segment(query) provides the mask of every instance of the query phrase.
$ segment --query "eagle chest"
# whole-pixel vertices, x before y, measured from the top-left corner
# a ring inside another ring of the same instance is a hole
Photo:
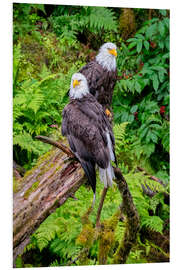
[[[112,97],[115,83],[116,82],[115,77],[115,76],[114,72],[106,71],[103,75],[102,77],[103,81],[99,90],[98,98],[97,99],[100,104],[104,105],[108,105],[110,106],[112,101]]]

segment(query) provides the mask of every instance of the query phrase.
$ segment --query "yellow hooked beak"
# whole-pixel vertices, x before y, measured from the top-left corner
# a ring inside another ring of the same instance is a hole
[[[109,49],[109,53],[115,56],[116,57],[117,57],[117,53],[116,49]]]
[[[79,81],[75,79],[73,82],[73,88],[75,88],[75,86],[80,85],[80,82]]]

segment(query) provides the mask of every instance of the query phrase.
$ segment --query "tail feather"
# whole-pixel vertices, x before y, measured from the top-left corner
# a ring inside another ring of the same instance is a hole
[[[86,176],[87,177],[90,184],[95,195],[96,191],[96,179],[95,164],[93,161],[81,161],[81,165],[85,172]]]
[[[99,167],[100,180],[104,183],[104,187],[107,187],[105,188],[112,186],[113,183],[114,173],[113,169],[110,163],[109,163],[108,167],[105,169],[103,169]]]
[[[109,154],[109,158],[110,160],[108,165],[107,168],[103,169],[104,168],[99,167],[100,179],[104,184],[105,187],[109,187],[112,186],[113,182],[113,178],[115,178],[114,171],[111,164],[111,161],[113,161],[117,162],[116,159],[115,153],[114,152],[112,143],[109,132],[106,133],[107,138]]]

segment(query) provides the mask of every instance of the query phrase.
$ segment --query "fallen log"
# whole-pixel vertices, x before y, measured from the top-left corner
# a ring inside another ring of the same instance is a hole
[[[44,219],[50,215],[54,210],[65,202],[68,198],[72,196],[81,185],[85,182],[84,173],[80,164],[76,161],[68,158],[70,157],[58,148],[57,148],[51,150],[40,158],[34,168],[26,173],[21,179],[18,179],[18,187],[13,196],[13,263],[15,266],[15,261],[18,255],[23,253],[24,248],[29,242],[31,234],[37,229]]]

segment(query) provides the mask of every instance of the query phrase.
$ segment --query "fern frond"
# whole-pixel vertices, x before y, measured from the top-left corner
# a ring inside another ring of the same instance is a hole
[[[163,227],[163,225],[164,221],[158,216],[151,216],[147,217],[148,216],[144,217],[143,217],[141,221],[142,221],[142,226],[144,226],[154,231],[162,233]]]
[[[128,122],[124,122],[120,124],[116,124],[113,126],[113,130],[116,144],[115,144],[116,146],[116,150],[115,148],[117,155],[120,151],[121,147],[124,143],[124,140],[126,128],[128,124]]]
[[[90,11],[89,20],[90,29],[93,31],[95,30],[99,31],[103,29],[106,31],[107,30],[111,30],[116,31],[117,29],[117,24],[115,20],[115,18],[113,12],[109,9],[105,7],[90,7]]]
[[[14,45],[13,52],[13,85],[15,86],[17,80],[19,65],[22,55],[21,54],[21,45],[20,43],[18,44],[15,46]],[[14,90],[15,92],[15,89]]]
[[[13,145],[18,145],[22,148],[20,149],[24,149],[30,152],[32,152],[38,155],[42,154],[47,151],[49,150],[50,146],[48,146],[38,141],[34,141],[29,133],[28,133],[24,131],[23,133],[17,135],[15,134],[13,138]]]

